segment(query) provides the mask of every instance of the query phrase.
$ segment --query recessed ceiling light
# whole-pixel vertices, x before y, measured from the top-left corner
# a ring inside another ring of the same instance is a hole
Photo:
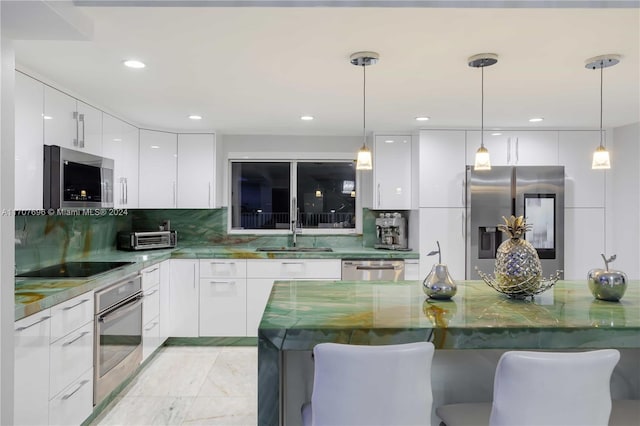
[[[51,120],[53,117],[47,115],[43,115],[43,119],[46,120]]]
[[[145,68],[146,66],[143,62],[136,60],[132,60],[126,60],[122,63],[127,67],[137,69]]]
[[[189,115],[188,118],[192,120],[201,120],[202,118],[202,116],[198,115]]]
[[[540,117],[537,117],[529,119],[529,122],[540,122],[544,120],[544,119]]]
[[[417,121],[428,121],[430,118],[431,117],[423,116],[419,116],[414,119]]]
[[[395,142],[394,140],[388,139],[390,140],[386,140],[383,142],[388,143],[390,144]]]
[[[300,117],[301,120],[306,121],[310,121],[314,120],[314,117],[309,115],[304,115]]]
[[[115,142],[119,142],[123,140],[120,138],[114,138],[113,141]]]
[[[503,134],[499,132],[495,132],[490,134],[493,136],[499,136]]]
[[[156,145],[151,145],[150,148],[155,149],[159,149],[160,147]]]

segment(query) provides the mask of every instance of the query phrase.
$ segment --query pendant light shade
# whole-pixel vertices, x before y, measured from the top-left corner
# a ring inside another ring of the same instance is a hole
[[[603,118],[603,70],[604,68],[616,65],[620,60],[620,55],[611,54],[591,58],[586,60],[585,68],[592,69],[600,69],[600,143],[593,154],[592,169],[610,169],[611,167],[609,152],[606,149],[604,143]]]
[[[468,66],[476,68],[481,68],[481,134],[480,132],[481,140],[481,144],[476,153],[474,165],[474,170],[490,170],[491,167],[489,151],[485,147],[483,142],[484,136],[484,67],[490,66],[496,64],[499,57],[495,54],[489,53],[484,53],[482,54],[474,55],[468,59]]]
[[[366,141],[366,67],[377,63],[379,59],[379,54],[375,52],[367,51],[353,53],[350,57],[350,63],[357,66],[362,66],[363,70],[363,145],[357,154],[356,166],[356,170],[372,170],[372,152],[367,148]]]

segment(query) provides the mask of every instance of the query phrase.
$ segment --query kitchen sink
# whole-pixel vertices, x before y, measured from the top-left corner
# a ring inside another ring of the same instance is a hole
[[[260,247],[255,250],[261,252],[333,252],[332,248],[324,247]]]

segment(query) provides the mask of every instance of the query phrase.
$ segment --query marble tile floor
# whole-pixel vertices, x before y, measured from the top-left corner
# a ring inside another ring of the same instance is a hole
[[[169,346],[161,348],[157,354],[90,425],[102,425],[255,425],[257,421],[257,347],[208,347]]]

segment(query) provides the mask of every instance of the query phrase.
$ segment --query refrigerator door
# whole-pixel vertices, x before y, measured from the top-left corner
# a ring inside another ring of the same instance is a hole
[[[532,230],[526,233],[525,238],[536,248],[540,258],[544,275],[548,276],[564,268],[564,166],[520,166],[515,168],[515,216],[524,215]]]
[[[514,168],[509,166],[498,166],[486,171],[474,171],[472,166],[467,166],[467,218],[466,279],[480,279],[475,267],[486,273],[493,273],[495,262],[495,253],[497,248],[503,240],[503,235],[497,228],[498,224],[502,223],[502,216],[508,217],[512,214],[513,204],[513,195],[512,181]]]

